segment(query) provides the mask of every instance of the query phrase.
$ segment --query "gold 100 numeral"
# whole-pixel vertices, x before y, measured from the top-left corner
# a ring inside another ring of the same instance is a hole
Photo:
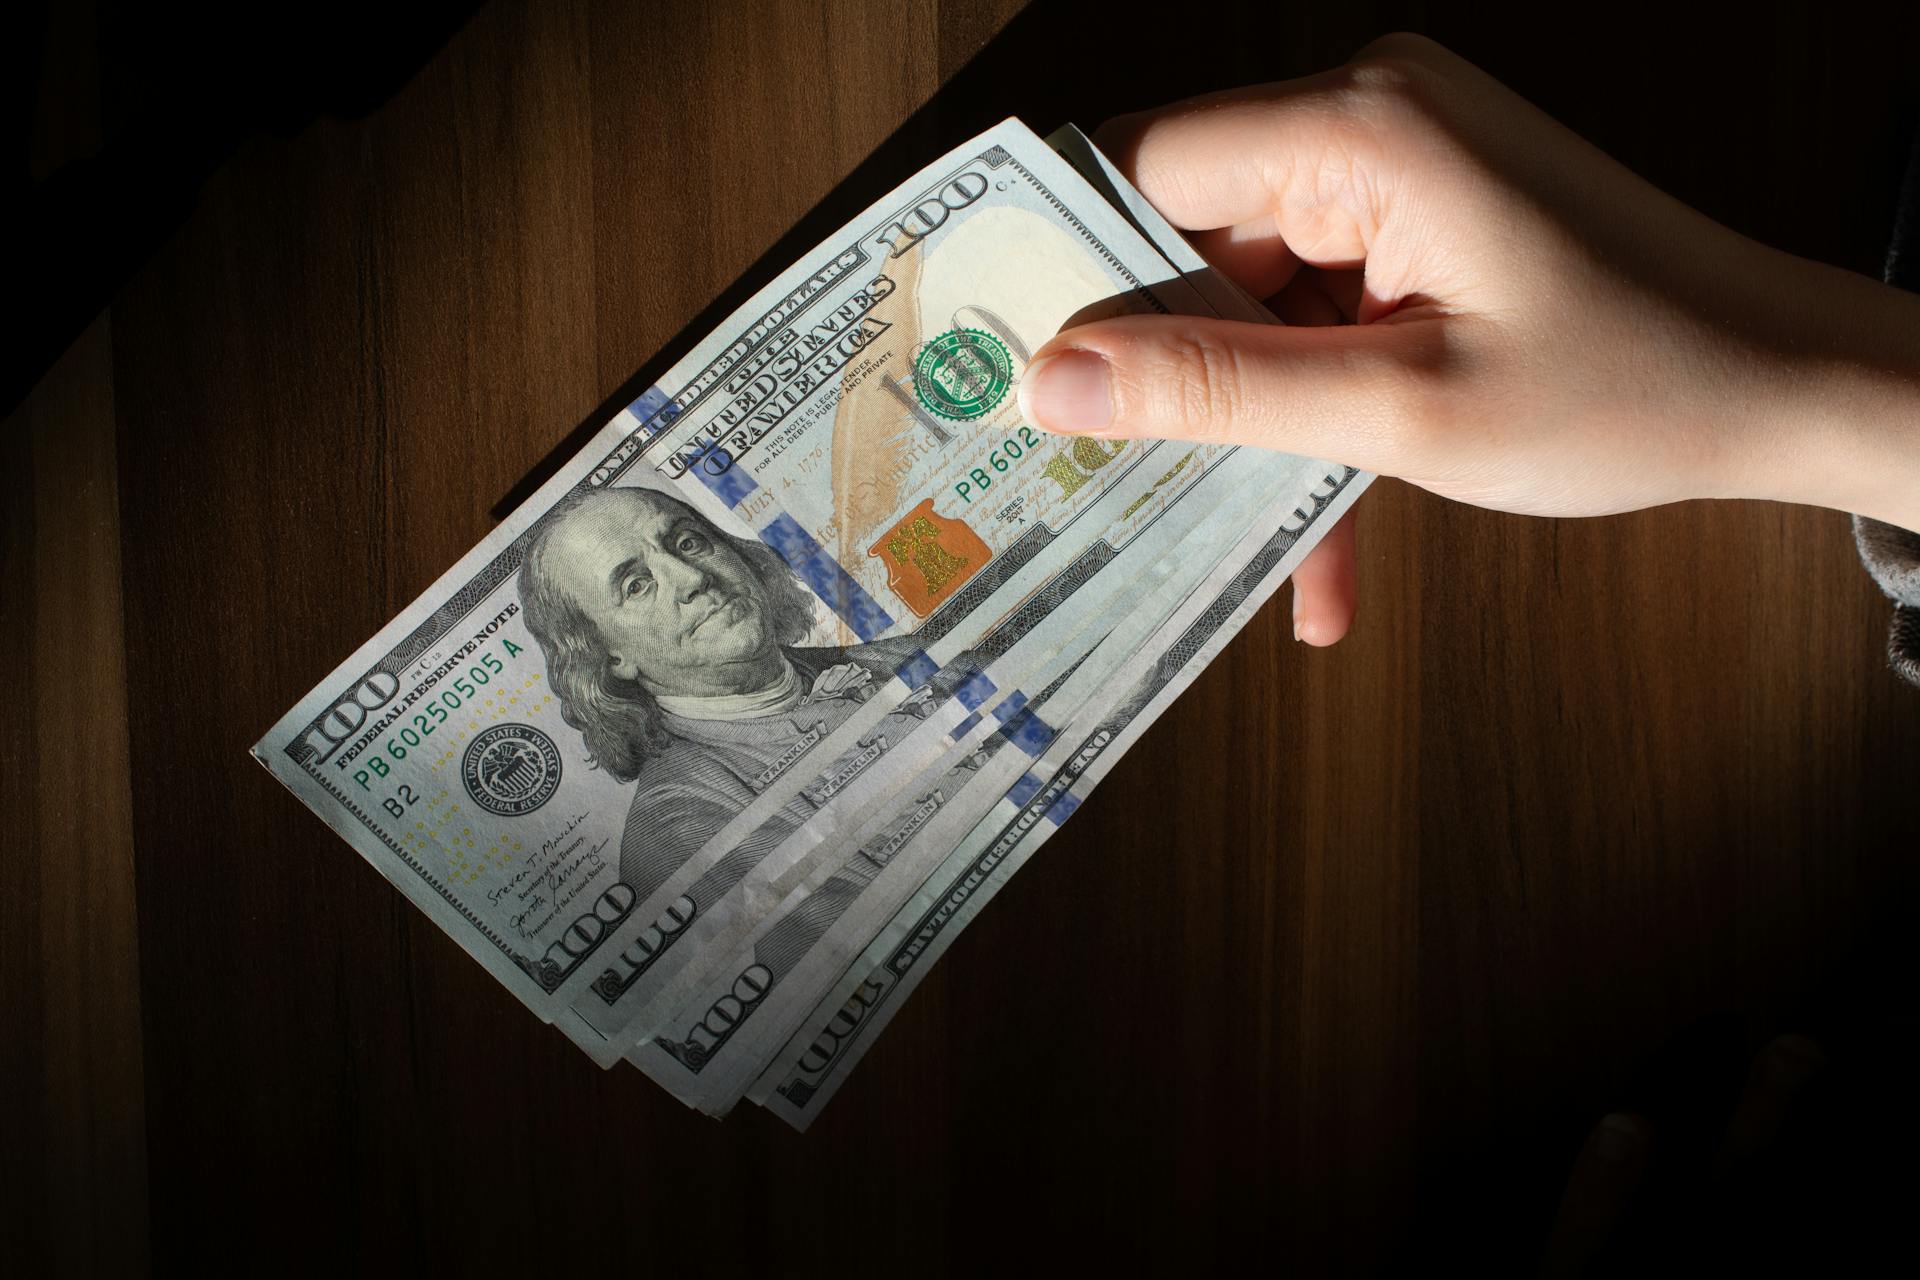
[[[1109,447],[1096,440],[1084,437],[1075,440],[1070,448],[1056,453],[1043,470],[1043,474],[1060,485],[1063,499],[1070,498],[1091,479],[1091,473],[1111,462],[1124,448],[1124,444],[1115,444]]]

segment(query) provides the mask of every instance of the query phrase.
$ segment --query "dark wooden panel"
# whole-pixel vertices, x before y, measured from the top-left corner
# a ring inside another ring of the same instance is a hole
[[[147,1184],[141,1006],[128,745],[128,685],[122,621],[121,527],[117,489],[111,322],[103,315],[92,322],[0,428],[0,629],[9,657],[4,713],[0,715],[0,862],[9,886],[0,900],[0,1183],[0,1259],[45,1260],[47,1274],[136,1272],[147,1261]],[[41,34],[46,77],[31,139],[31,170],[35,180],[100,146],[99,78],[90,11],[52,13]]]
[[[1734,27],[1673,13],[1612,16],[1575,45],[1545,39],[1529,7],[1239,6],[1165,15],[1145,46],[1102,5],[490,4],[377,111],[245,143],[204,188],[189,222],[122,292],[76,396],[116,419],[121,598],[72,584],[56,519],[98,521],[55,500],[113,453],[46,462],[49,435],[8,431],[6,634],[31,636],[32,727],[0,753],[9,827],[35,832],[7,866],[33,888],[5,902],[9,1140],[49,1170],[113,1164],[147,1189],[78,1208],[72,1190],[9,1198],[8,1237],[45,1252],[70,1222],[122,1222],[168,1262],[256,1236],[310,1265],[675,1266],[966,1271],[1047,1239],[1083,1261],[1219,1263],[1250,1244],[1278,1260],[1361,1268],[1454,1245],[1511,1267],[1534,1257],[1584,1131],[1703,1026],[1738,1060],[1774,1030],[1827,1027],[1840,1047],[1862,1011],[1909,1002],[1913,964],[1896,942],[1916,903],[1920,699],[1881,668],[1885,606],[1853,560],[1844,516],[1732,502],[1557,524],[1473,511],[1382,481],[1362,504],[1362,621],[1332,652],[1294,645],[1282,603],[1259,617],[926,981],[810,1136],[749,1110],[716,1126],[624,1070],[603,1074],[522,1008],[246,757],[246,747],[294,699],[426,586],[602,418],[638,369],[657,369],[754,285],[936,149],[1009,113],[1045,129],[1220,86],[1318,70],[1396,26],[1428,29],[1682,197],[1761,239],[1865,271],[1876,266],[1917,84],[1902,61],[1920,27],[1889,33],[1836,6]],[[33,752],[72,690],[54,618],[74,594],[125,632],[88,632],[106,693],[55,753]],[[123,984],[114,1007],[144,1045],[89,1077],[90,980]],[[113,967],[52,983],[38,971],[82,947],[76,895],[104,892]],[[98,815],[50,818],[47,777],[112,754]],[[146,1144],[82,1157],[83,1112],[116,1099]],[[128,902],[58,860],[80,850],[137,861],[137,932]]]
[[[63,1272],[138,1270],[147,1249],[144,1087],[133,829],[128,766],[128,684],[122,635],[120,522],[116,492],[110,325],[103,316],[68,351],[4,428],[7,518],[0,585],[0,626],[15,664],[0,760],[0,799],[10,891],[0,932],[0,968],[8,1059],[0,1144],[9,1154],[0,1177],[0,1245],[8,1255],[57,1259]]]

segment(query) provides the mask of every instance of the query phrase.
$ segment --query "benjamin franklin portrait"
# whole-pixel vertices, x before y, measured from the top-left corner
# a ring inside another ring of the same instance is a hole
[[[535,530],[520,573],[526,622],[544,652],[551,689],[595,766],[619,781],[636,783],[620,847],[621,878],[645,897],[790,768],[811,778],[831,762],[806,756],[808,746],[829,734],[882,685],[914,648],[909,638],[848,647],[803,647],[814,620],[813,599],[778,554],[760,542],[725,535],[684,502],[652,489],[619,487],[576,493],[557,505]],[[804,824],[821,803],[802,790],[735,855],[753,857]],[[887,718],[915,719],[931,709],[923,698]],[[878,731],[900,736],[909,726],[884,724]]]

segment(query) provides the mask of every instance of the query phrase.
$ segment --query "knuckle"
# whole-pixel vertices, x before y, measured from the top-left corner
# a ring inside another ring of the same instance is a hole
[[[1361,94],[1370,105],[1384,113],[1403,118],[1409,117],[1426,118],[1437,114],[1443,89],[1440,78],[1425,65],[1397,58],[1365,64],[1355,72]]]
[[[1404,127],[1418,127],[1443,118],[1454,95],[1450,72],[1439,47],[1421,37],[1405,37],[1420,42],[1422,49],[1411,49],[1396,46],[1364,54],[1351,65],[1347,81],[1349,94],[1360,116],[1376,123]]]
[[[1166,429],[1185,438],[1214,439],[1228,435],[1244,408],[1244,383],[1239,358],[1232,348],[1204,334],[1187,331],[1167,335],[1158,358],[1164,368],[1152,384],[1161,389],[1155,411]]]
[[[1355,57],[1355,61],[1362,62],[1379,59],[1394,59],[1429,62],[1448,55],[1448,51],[1439,42],[1419,33],[1404,31],[1386,33],[1363,46]]]

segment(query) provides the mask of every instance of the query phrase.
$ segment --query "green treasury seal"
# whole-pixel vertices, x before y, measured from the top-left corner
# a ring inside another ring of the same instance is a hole
[[[919,401],[930,411],[945,418],[963,420],[981,417],[1002,403],[1013,382],[1013,363],[1007,347],[996,337],[979,329],[961,328],[945,332],[927,343],[914,363],[913,382]]]

